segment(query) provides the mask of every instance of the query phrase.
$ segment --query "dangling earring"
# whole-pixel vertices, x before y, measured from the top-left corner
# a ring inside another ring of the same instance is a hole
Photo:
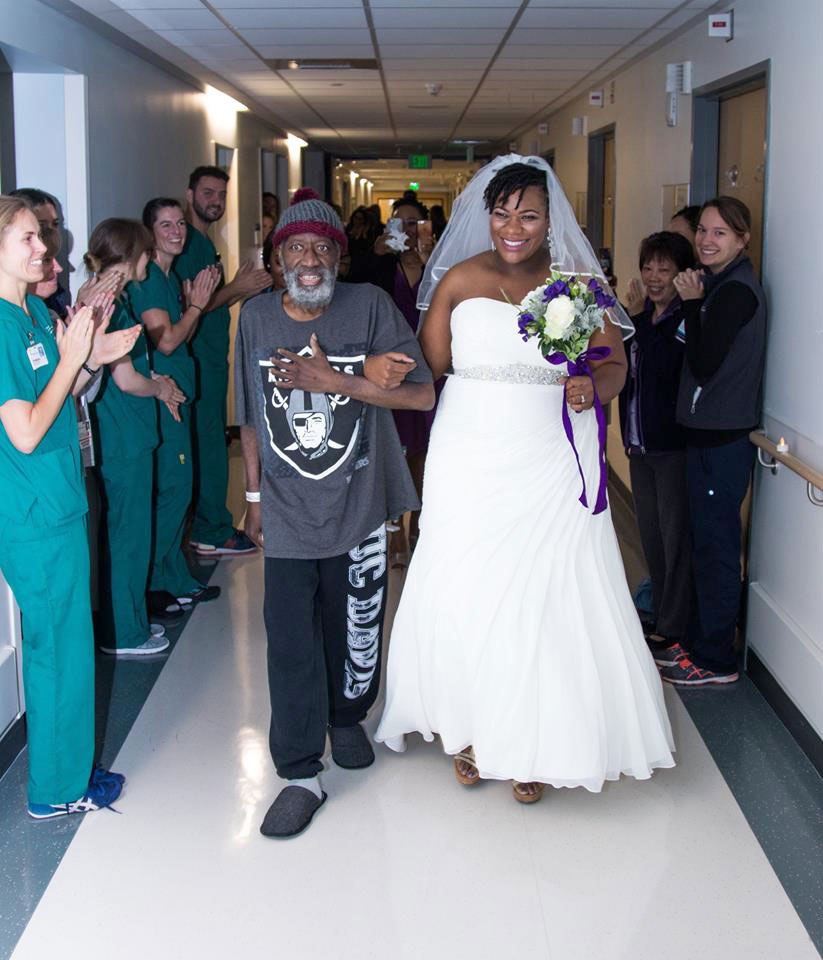
[[[551,249],[553,237],[551,226],[547,229],[546,240],[547,246]]]

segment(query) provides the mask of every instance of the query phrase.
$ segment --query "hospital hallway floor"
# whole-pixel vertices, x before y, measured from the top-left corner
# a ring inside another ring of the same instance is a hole
[[[99,659],[104,728],[103,760],[129,777],[125,793],[111,810],[42,824],[25,816],[25,751],[0,781],[0,958],[80,960],[103,955],[125,960],[223,960],[227,958],[298,957],[302,960],[454,960],[511,957],[520,960],[813,960],[823,945],[823,790],[817,773],[747,677],[731,689],[665,693],[677,744],[677,767],[657,772],[650,781],[608,783],[601,794],[557,789],[529,808],[514,802],[509,784],[489,781],[470,791],[460,786],[439,746],[412,736],[405,756],[378,746],[376,763],[367,770],[346,771],[327,761],[323,781],[330,798],[305,834],[287,842],[263,839],[258,827],[279,786],[267,749],[268,705],[261,557],[222,560],[211,573],[223,596],[194,610],[167,655],[153,663]],[[395,608],[402,578],[394,571],[390,612]],[[383,705],[379,700],[367,723],[372,734]]]

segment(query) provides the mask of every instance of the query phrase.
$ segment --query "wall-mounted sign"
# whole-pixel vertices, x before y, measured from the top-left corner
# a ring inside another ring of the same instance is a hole
[[[549,130],[549,126],[548,122],[542,122],[538,124],[537,131],[539,135],[544,135],[548,134]]]
[[[590,91],[588,95],[588,102],[590,106],[597,107],[604,107],[604,91],[601,89],[599,90]]]
[[[430,169],[432,165],[432,157],[429,155],[409,155],[408,162],[409,169]]]
[[[708,33],[709,37],[719,37],[727,40],[731,40],[733,36],[733,11],[728,12],[714,13],[709,15],[708,20]]]

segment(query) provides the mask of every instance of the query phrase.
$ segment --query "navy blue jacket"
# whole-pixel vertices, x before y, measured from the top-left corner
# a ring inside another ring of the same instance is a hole
[[[682,306],[678,300],[671,311],[656,324],[652,323],[654,307],[648,302],[645,311],[631,318],[636,328],[635,334],[624,342],[628,364],[628,375],[619,399],[621,429],[625,449],[629,450],[628,419],[629,402],[635,394],[638,398],[638,418],[642,452],[668,452],[685,449],[687,431],[676,422],[676,406],[685,351],[684,341],[678,331],[683,321]]]

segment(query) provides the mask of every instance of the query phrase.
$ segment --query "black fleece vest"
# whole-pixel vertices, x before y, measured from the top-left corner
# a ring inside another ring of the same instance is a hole
[[[760,421],[762,402],[762,381],[765,362],[766,340],[766,306],[764,293],[755,275],[751,261],[745,256],[729,265],[721,274],[706,277],[707,294],[701,309],[701,321],[705,322],[706,311],[721,285],[733,281],[746,284],[756,296],[758,305],[754,316],[737,334],[727,355],[715,375],[701,387],[691,371],[688,362],[684,362],[677,402],[677,421],[688,428],[710,430],[733,430],[756,426]]]

